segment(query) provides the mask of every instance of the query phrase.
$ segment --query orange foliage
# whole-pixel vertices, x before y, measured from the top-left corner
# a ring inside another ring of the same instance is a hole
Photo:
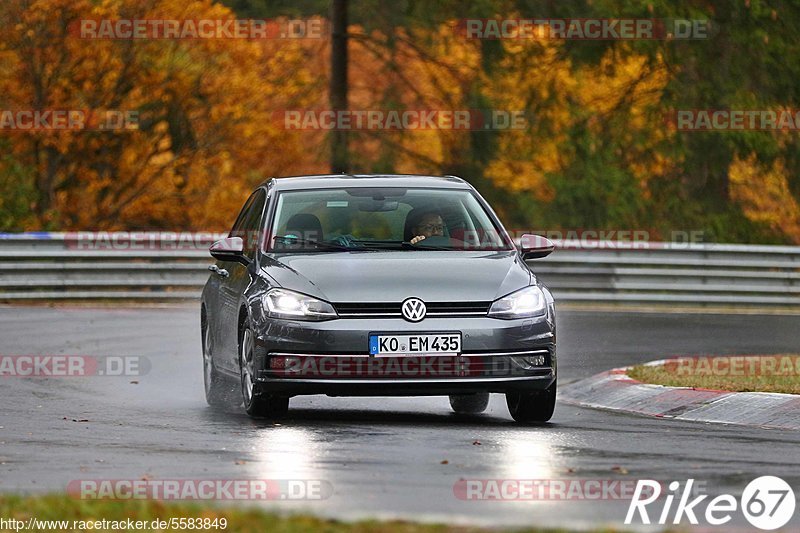
[[[55,220],[62,229],[168,228],[225,228],[253,185],[271,175],[315,171],[325,167],[310,157],[297,133],[286,132],[271,117],[274,110],[307,105],[310,93],[320,91],[318,42],[303,40],[273,40],[253,41],[234,39],[163,40],[83,40],[69,32],[69,23],[85,18],[120,19],[223,19],[236,18],[227,8],[208,0],[125,0],[4,0],[0,13],[0,109],[39,109],[138,110],[140,130],[123,132],[53,131],[8,133],[15,159],[34,168],[39,195],[33,206],[38,216],[33,223],[39,227]]]

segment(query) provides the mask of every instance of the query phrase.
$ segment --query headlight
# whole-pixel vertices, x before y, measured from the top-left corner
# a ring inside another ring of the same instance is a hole
[[[496,318],[509,319],[523,318],[543,315],[546,311],[546,299],[542,290],[536,286],[529,286],[497,300],[491,305],[488,316]]]
[[[327,302],[309,296],[284,289],[272,288],[261,298],[264,307],[270,317],[288,319],[318,321],[332,319],[338,316],[332,305]]]

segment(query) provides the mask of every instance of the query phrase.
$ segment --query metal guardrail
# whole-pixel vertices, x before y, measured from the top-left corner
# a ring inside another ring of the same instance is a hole
[[[748,245],[645,243],[646,247],[635,248],[629,243],[618,243],[618,247],[573,249],[569,247],[558,249],[549,257],[530,264],[533,269],[561,301],[687,304],[800,306],[800,247]]]
[[[558,301],[664,304],[768,305],[800,307],[800,247],[781,246],[616,242],[597,242],[557,241],[558,248],[550,257],[529,262],[534,271],[551,288]],[[147,240],[148,246],[126,246],[124,242],[92,243],[87,247],[75,234],[53,233],[0,234],[0,300],[62,300],[66,299],[177,300],[197,298],[208,276],[207,266],[213,262],[206,249],[217,235],[208,234],[187,244],[164,234],[138,234],[139,244]]]

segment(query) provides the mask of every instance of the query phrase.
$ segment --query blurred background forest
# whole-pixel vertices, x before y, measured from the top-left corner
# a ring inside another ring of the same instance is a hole
[[[800,243],[800,136],[797,131],[677,131],[665,118],[676,109],[799,109],[800,92],[800,4],[793,1],[711,0],[473,0],[361,0],[349,2],[349,105],[351,109],[479,109],[526,110],[531,118],[523,131],[350,131],[350,169],[354,172],[457,174],[474,184],[497,209],[508,227],[541,229],[649,230],[653,239],[667,238],[671,231],[702,231],[709,242]],[[331,39],[82,40],[69,33],[70,23],[85,18],[193,19],[210,18],[328,18],[329,0],[1,0],[0,5],[0,109],[122,109],[139,111],[139,130],[121,132],[81,131],[12,132],[0,129],[0,221],[1,231],[148,229],[218,230],[228,228],[248,192],[265,177],[329,171],[330,145],[326,131],[286,130],[271,117],[278,110],[328,108]],[[469,39],[455,29],[459,19],[470,18],[675,18],[712,20],[717,31],[709,39],[586,41],[546,39]]]

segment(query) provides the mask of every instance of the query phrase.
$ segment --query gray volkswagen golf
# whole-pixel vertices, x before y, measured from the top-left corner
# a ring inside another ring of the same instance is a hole
[[[456,414],[478,414],[487,408],[490,393],[504,393],[511,416],[518,422],[541,423],[551,419],[556,399],[556,342],[554,301],[549,291],[528,268],[524,260],[543,257],[553,251],[553,243],[542,237],[524,234],[515,245],[486,201],[464,180],[451,176],[439,177],[400,175],[327,175],[270,179],[256,189],[243,206],[228,237],[213,244],[209,252],[216,260],[202,294],[201,321],[206,399],[213,406],[242,402],[252,417],[279,418],[287,413],[290,397],[298,395],[360,396],[402,396],[447,395]]]

